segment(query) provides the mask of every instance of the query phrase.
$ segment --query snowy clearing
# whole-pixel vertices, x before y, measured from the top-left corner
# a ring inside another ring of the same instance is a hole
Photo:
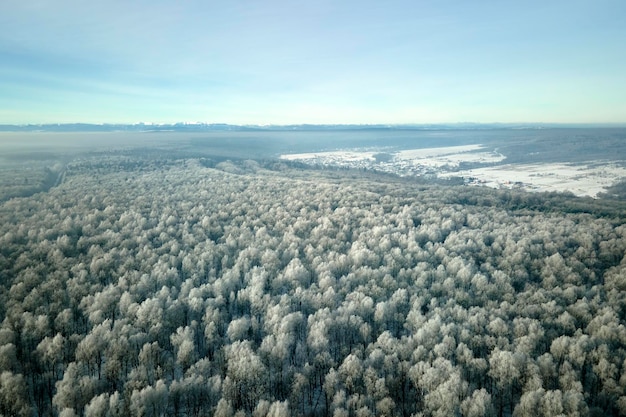
[[[626,168],[613,163],[604,163],[599,160],[585,164],[576,165],[570,164],[552,164],[505,165],[479,168],[442,174],[443,177],[459,176],[469,179],[471,185],[481,185],[496,188],[522,188],[532,191],[569,191],[579,196],[585,196],[596,197],[608,187],[626,176]]]
[[[475,152],[484,149],[483,145],[466,145],[460,146],[414,149],[388,153],[392,156],[394,162],[401,164],[409,163],[416,166],[439,167],[458,167],[460,163],[495,163],[503,160],[506,156],[493,152]],[[359,162],[376,161],[375,155],[381,152],[346,150],[342,151],[335,151],[311,153],[289,154],[280,155],[280,159],[313,163],[348,165],[352,162]]]
[[[607,188],[626,176],[626,168],[614,162],[602,161],[590,161],[579,164],[555,163],[521,164],[496,165],[507,157],[495,151],[489,151],[482,145],[457,146],[403,150],[395,152],[387,152],[392,158],[385,162],[377,161],[376,155],[381,152],[351,150],[280,155],[283,160],[296,160],[309,164],[330,165],[357,168],[369,168],[404,176],[435,175],[441,177],[464,177],[469,185],[480,185],[495,188],[520,188],[532,191],[569,191],[579,196],[596,197]],[[463,164],[491,164],[486,166],[462,170],[458,169]]]
[[[406,150],[400,151],[396,153],[396,158],[402,160],[411,160],[428,158],[439,157],[445,155],[450,155],[474,151],[482,149],[484,145],[464,145],[462,146],[441,147],[435,148],[426,148]]]
[[[368,161],[375,161],[374,155],[378,153],[369,151],[367,152],[353,151],[330,151],[328,152],[307,153],[293,154],[284,154],[279,157],[282,159],[294,161],[296,160],[303,161],[317,161],[321,163],[338,162]]]

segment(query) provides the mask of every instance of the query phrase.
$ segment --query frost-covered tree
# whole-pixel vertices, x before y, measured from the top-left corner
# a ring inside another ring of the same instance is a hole
[[[222,166],[197,159],[154,158],[123,153],[69,162],[64,183],[46,192],[0,202],[0,332],[1,412],[7,415],[271,415],[506,415],[623,413],[626,382],[623,273],[626,232],[623,205],[539,194],[423,184],[365,173],[282,168],[280,172],[236,160]]]

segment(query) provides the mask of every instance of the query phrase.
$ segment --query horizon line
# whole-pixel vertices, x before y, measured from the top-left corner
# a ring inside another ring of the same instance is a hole
[[[300,128],[313,130],[317,128],[323,129],[362,128],[383,129],[406,128],[422,129],[427,128],[433,129],[442,128],[537,128],[583,128],[587,127],[606,128],[626,127],[626,122],[477,122],[445,122],[423,123],[296,123],[240,124],[217,122],[188,121],[168,122],[148,122],[143,121],[134,123],[114,122],[93,123],[89,122],[67,122],[57,123],[53,122],[39,123],[0,123],[0,131],[8,132],[13,131],[29,131],[45,129],[57,130],[65,128],[71,128],[75,131],[105,130],[124,128],[143,128],[136,131],[146,131],[163,130],[163,128],[174,128],[186,130],[216,130],[257,129],[261,130],[282,129],[296,129]]]

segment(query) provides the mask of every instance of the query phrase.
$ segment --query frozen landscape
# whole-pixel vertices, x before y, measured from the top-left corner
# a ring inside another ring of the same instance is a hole
[[[624,130],[566,130],[534,131],[365,129],[361,130],[186,132],[0,133],[0,416],[202,417],[207,416],[442,416],[489,417],[626,415],[626,282],[626,204],[622,185],[609,187],[624,176]]]
[[[349,150],[281,155],[281,159],[301,162],[315,166],[327,167],[331,166],[358,169],[369,169],[404,176],[422,176],[442,178],[462,178],[467,185],[484,186],[495,188],[514,188],[542,192],[570,192],[578,196],[586,196],[595,198],[609,187],[626,177],[626,169],[623,162],[600,160],[567,163],[557,162],[531,163],[507,163],[507,156],[495,149],[484,145],[474,144],[456,146],[410,149],[389,152],[370,150]]]
[[[477,168],[442,174],[443,177],[450,176],[460,176],[467,180],[469,185],[481,185],[496,188],[507,188],[516,187],[531,191],[549,192],[553,191],[560,192],[570,192],[578,196],[587,196],[597,198],[600,193],[606,192],[607,188],[626,177],[626,168],[614,163],[603,161],[592,161],[586,164],[565,164],[557,163],[518,165],[508,164]]]
[[[93,129],[114,129],[110,131],[76,132],[73,126],[67,126],[68,132],[57,131],[0,133],[0,170],[19,170],[21,175],[4,175],[0,182],[0,188],[10,190],[10,195],[23,195],[36,189],[40,182],[53,184],[69,159],[78,154],[105,155],[110,151],[128,151],[134,156],[149,157],[204,158],[212,165],[231,160],[281,161],[290,164],[303,164],[310,168],[347,169],[385,173],[409,179],[432,180],[450,180],[470,186],[483,186],[500,189],[519,189],[534,192],[570,192],[577,196],[597,198],[626,179],[626,131],[620,128],[472,129],[421,129],[347,126],[343,128],[321,126],[314,128],[306,126],[276,129],[229,126],[194,126],[195,131],[186,126],[162,126],[173,131],[132,131],[143,126],[94,126]]]
[[[0,417],[626,417],[626,54],[626,1],[521,2],[467,1],[145,1],[2,1],[0,10]]]

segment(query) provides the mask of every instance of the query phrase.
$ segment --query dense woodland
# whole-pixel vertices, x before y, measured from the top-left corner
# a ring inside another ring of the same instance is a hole
[[[45,192],[7,200],[0,207],[0,415],[5,416],[320,416],[567,416],[626,415],[626,231],[623,202],[591,202],[566,196],[425,184],[362,173],[295,170],[278,164],[264,167],[253,161],[209,165],[197,160],[166,161],[132,160],[120,156],[69,163],[61,184]]]

